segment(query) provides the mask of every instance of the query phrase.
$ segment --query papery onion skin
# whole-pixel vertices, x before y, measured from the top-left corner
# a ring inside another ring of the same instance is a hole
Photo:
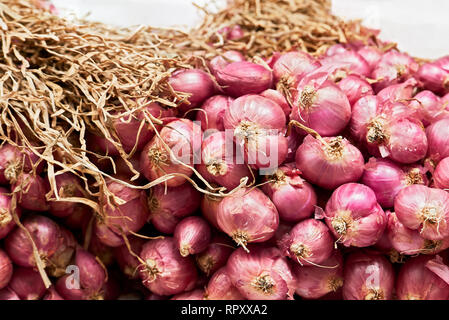
[[[217,270],[225,265],[230,255],[234,251],[233,245],[228,239],[220,235],[217,235],[212,239],[208,245],[205,250],[196,255],[196,263],[199,269],[208,276],[216,272]]]
[[[226,267],[222,267],[213,274],[208,283],[206,290],[206,300],[244,300],[244,298],[237,288],[233,286],[233,285],[227,271]]]
[[[449,157],[449,118],[445,118],[438,121],[427,127],[426,132],[428,140],[428,156],[436,164],[444,158]]]
[[[371,86],[366,80],[361,77],[354,75],[350,75],[338,82],[338,86],[346,95],[348,99],[351,106],[362,97],[368,95],[372,95],[373,91]]]
[[[136,257],[132,255],[126,245],[124,245],[114,248],[114,254],[117,263],[125,276],[131,279],[138,279],[138,274],[137,270],[140,263]],[[131,249],[133,253],[139,255],[145,242],[145,240],[141,238],[135,237],[130,237],[128,238],[130,245]]]
[[[426,263],[434,258],[433,256],[419,256],[410,259],[402,266],[399,272],[396,284],[396,295],[398,300],[447,300],[449,297],[449,285],[426,267]]]
[[[304,136],[296,130],[291,130],[291,131],[287,137],[287,141],[288,149],[286,158],[284,162],[284,163],[288,163],[295,162],[296,152],[299,147],[303,142],[304,138]]]
[[[331,190],[345,183],[356,182],[360,179],[363,173],[364,163],[363,156],[360,151],[347,140],[341,137],[331,138],[323,138],[327,145],[326,146],[320,141],[308,135],[304,140],[301,146],[297,149],[296,156],[296,166],[301,171],[304,178],[308,181],[318,186]]]
[[[344,273],[343,298],[346,300],[391,300],[393,296],[394,285],[395,281],[395,274],[392,265],[386,258],[381,255],[366,254],[362,252],[355,252],[346,259],[344,269]]]
[[[449,190],[449,157],[447,157],[440,161],[435,170],[433,175],[435,187],[442,189]]]
[[[111,247],[117,247],[123,245],[124,243],[123,237],[120,235],[111,230],[105,223],[97,219],[95,223],[95,236],[104,244]]]
[[[444,107],[443,100],[441,99],[431,91],[427,90],[424,90],[415,95],[409,103],[410,107],[416,110],[417,116],[423,123],[424,126],[426,127],[435,122],[441,119],[449,117],[449,111]]]
[[[334,191],[326,206],[325,215],[327,225],[334,235],[335,238],[345,246],[366,247],[375,244],[381,237],[386,226],[387,220],[384,212],[378,203],[374,192],[368,187],[361,184],[349,183],[341,186]]]
[[[278,211],[281,220],[292,222],[297,222],[306,218],[310,217],[315,210],[315,206],[317,203],[317,196],[312,186],[300,177],[300,171],[295,168],[293,164],[283,166],[276,170],[275,174],[266,178],[267,181],[272,180],[274,181],[272,182],[262,185],[262,190],[268,195],[276,207]]]
[[[30,268],[16,267],[13,274],[9,286],[22,300],[39,300],[45,293],[46,288],[38,272]]]
[[[282,93],[276,90],[272,89],[268,89],[264,91],[260,94],[260,95],[273,101],[279,105],[282,109],[288,118],[291,112],[291,108],[286,99],[282,94]]]
[[[436,64],[432,63],[426,63],[421,66],[417,72],[416,76],[418,80],[422,83],[424,88],[432,91],[436,93],[444,94],[449,92],[449,72],[440,67]]]
[[[403,102],[404,100],[408,100],[412,98],[415,89],[417,85],[417,81],[413,78],[412,78],[402,83],[391,85],[385,88],[378,92],[377,97],[381,105],[388,103]]]
[[[0,187],[0,240],[6,237],[16,225],[14,221],[13,214],[11,208],[12,199],[9,193],[11,193],[7,189]],[[20,218],[21,212],[20,208],[16,208],[15,212]]]
[[[75,261],[76,266],[79,268],[79,277],[80,285],[85,292],[86,293],[93,296],[97,294],[101,291],[103,287],[106,282],[106,274],[104,269],[102,265],[97,261],[95,256],[81,248],[77,248],[76,252]]]
[[[321,66],[321,63],[315,59],[307,53],[300,51],[292,51],[280,55],[278,59],[274,63],[272,67],[273,70],[274,82],[279,84],[280,81],[284,85],[289,86],[293,86],[298,84],[299,82],[305,75]]]
[[[163,239],[151,240],[144,244],[140,256],[146,263],[138,270],[143,283],[150,291],[159,295],[172,295],[180,293],[188,289],[191,284],[196,282],[197,277],[197,273],[193,262],[190,257],[183,257],[180,255],[173,238],[167,237]]]
[[[381,50],[376,47],[372,46],[365,46],[356,51],[358,52],[357,53],[363,57],[367,62],[369,66],[371,71],[374,69],[382,57],[382,53]]]
[[[260,190],[256,188],[253,189],[241,188],[230,196],[226,197],[220,202],[217,214],[217,221],[221,230],[227,234],[239,245],[245,247],[247,243],[258,242],[263,242],[271,238],[274,234],[279,224],[279,216],[276,207],[266,195]]]
[[[4,143],[0,148],[0,185],[3,184],[7,185],[15,182],[19,175],[22,171],[27,173],[33,170],[33,165],[35,165],[36,174],[40,174],[42,171],[44,162],[42,160],[39,165],[36,165],[39,159],[40,158],[30,150],[26,148],[20,148],[7,143]]]
[[[223,117],[225,112],[229,107],[233,100],[233,98],[221,95],[217,95],[211,97],[205,101],[201,107],[201,110],[197,112],[196,120],[201,122],[201,127],[203,131],[214,129],[220,131],[224,131]]]
[[[407,227],[413,230],[418,230],[423,238],[430,240],[441,240],[449,236],[449,193],[443,190],[431,188],[420,185],[412,185],[405,188],[399,192],[395,199],[394,208],[399,221]]]
[[[56,183],[56,191],[60,198],[66,198],[75,197],[82,198],[83,196],[82,188],[81,183],[74,175],[68,173],[64,173],[55,177]],[[74,212],[76,207],[82,205],[82,204],[72,202],[64,201],[49,201],[49,212],[53,215],[57,217],[63,218],[69,216]],[[56,200],[56,196],[53,196],[55,199]]]
[[[22,173],[17,179],[17,182],[12,185],[11,189],[13,192],[18,191],[17,199],[20,206],[25,209],[29,210],[42,212],[48,210],[49,206],[46,200],[45,196],[47,192],[49,187],[48,182],[41,177],[33,174]]]
[[[13,274],[13,266],[11,260],[6,253],[6,252],[0,249],[0,289],[1,289],[5,288],[8,284]]]
[[[47,257],[47,266],[46,271],[49,276],[58,277],[66,274],[66,268],[70,263],[75,252],[77,244],[75,239],[72,233],[68,230],[60,226],[60,234],[59,239],[58,246],[55,252],[49,257]]]
[[[241,52],[233,50],[225,51],[222,55],[218,56],[217,56],[210,60],[209,64],[209,68],[213,74],[214,74],[222,68],[226,67],[229,63],[245,61],[246,60],[244,56]]]
[[[307,219],[295,225],[280,241],[279,246],[283,254],[291,258],[295,262],[301,265],[318,265],[328,259],[332,254],[334,247],[334,240],[327,226],[321,221],[313,219]]]
[[[211,231],[209,226],[207,222],[203,219],[196,216],[185,218],[178,223],[175,229],[174,234],[174,239],[180,252],[181,256],[185,257],[189,255],[193,255],[201,252],[205,250],[210,241],[211,235]]]
[[[338,291],[343,285],[343,260],[339,251],[335,251],[328,259],[320,263],[320,266],[305,266],[295,265],[294,270],[297,280],[296,292],[300,297],[308,299],[317,299],[322,297],[329,293]]]

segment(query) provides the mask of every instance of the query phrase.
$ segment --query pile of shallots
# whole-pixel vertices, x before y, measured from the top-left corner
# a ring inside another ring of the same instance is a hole
[[[209,61],[207,70],[185,69],[174,72],[169,81],[174,90],[190,96],[176,108],[168,108],[151,101],[140,114],[118,113],[112,124],[122,150],[103,136],[92,132],[86,137],[88,149],[98,156],[91,159],[108,175],[107,188],[116,197],[95,199],[85,186],[96,184],[68,171],[56,176],[55,182],[48,179],[41,158],[26,147],[2,143],[0,150],[0,299],[211,299],[342,299],[355,300],[412,299],[449,299],[449,56],[424,64],[397,50],[352,44],[331,46],[322,57],[313,57],[301,51],[278,53],[265,60],[248,61],[240,52],[230,51]],[[87,200],[96,201],[100,209],[95,214]],[[225,37],[239,37],[238,29],[231,29]],[[148,114],[161,121],[148,123]],[[139,186],[155,182],[147,191]],[[54,158],[64,162],[64,155],[54,154]],[[124,162],[123,152],[134,155]]]

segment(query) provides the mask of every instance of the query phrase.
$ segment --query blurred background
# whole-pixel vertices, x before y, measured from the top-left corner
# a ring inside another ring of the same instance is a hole
[[[437,58],[449,54],[449,20],[447,16],[449,9],[449,1],[445,0],[340,0],[332,0],[334,13],[344,18],[357,19],[363,19],[366,26],[382,30],[381,39],[397,42],[401,50],[405,50],[412,55],[425,58]],[[88,19],[120,26],[127,26],[145,24],[160,27],[176,26],[181,27],[190,27],[201,21],[199,10],[194,6],[190,0],[53,0],[54,4],[58,7],[63,15],[74,14],[78,16],[88,15]],[[194,0],[197,5],[209,4],[211,8],[218,8],[224,5],[224,0],[209,1],[205,0]]]

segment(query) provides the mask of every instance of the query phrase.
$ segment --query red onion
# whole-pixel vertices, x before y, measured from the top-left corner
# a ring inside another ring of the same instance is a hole
[[[348,99],[343,91],[336,85],[332,82],[328,80],[329,75],[328,68],[322,67],[309,74],[301,81],[293,95],[293,107],[290,119],[295,120],[316,131],[323,136],[331,136],[336,135],[344,129],[351,119],[351,106]]]
[[[194,173],[191,168],[184,166],[187,165],[192,166],[194,156],[201,147],[202,134],[201,129],[198,125],[187,119],[177,119],[168,123],[160,132],[161,140],[159,137],[155,137],[146,145],[141,154],[140,167],[144,176],[151,181],[155,180],[168,174],[176,173],[190,176]],[[166,185],[170,187],[175,187],[184,183],[187,180],[181,176],[176,176],[166,181]],[[165,147],[164,143],[169,147],[175,158],[173,158]]]
[[[211,231],[209,226],[205,220],[199,217],[194,216],[185,218],[178,223],[175,229],[174,234],[174,239],[181,255],[181,256],[185,257],[191,254],[193,255],[201,252],[205,250],[210,241],[211,235]]]
[[[365,166],[365,171],[361,181],[373,190],[376,195],[377,200],[380,205],[385,208],[393,207],[395,196],[405,187],[414,184],[427,184],[427,179],[425,173],[422,173],[420,169],[415,167],[407,170],[403,169],[390,160],[371,158]]]
[[[210,279],[206,289],[206,300],[244,300],[244,298],[237,288],[233,285],[227,271],[226,267],[222,267],[214,273]]]
[[[341,254],[336,250],[329,258],[321,263],[321,266],[303,266],[295,265],[294,269],[297,281],[296,293],[303,298],[310,299],[317,299],[322,297],[329,293],[338,291],[343,285],[343,260]]]
[[[151,189],[148,199],[148,204],[151,213],[149,219],[156,229],[161,232],[172,235],[179,220],[194,213],[199,208],[201,200],[201,195],[190,183],[186,183],[177,187],[166,188],[162,185],[157,185]]]
[[[168,82],[175,91],[177,91],[189,94],[188,103],[184,103],[179,106],[180,112],[185,112],[191,109],[196,107],[208,98],[214,94],[215,90],[215,86],[213,81],[209,74],[201,70],[197,69],[189,69],[187,70],[179,70],[173,73],[170,78]]]
[[[435,170],[433,175],[435,186],[436,187],[440,189],[442,189],[449,190],[449,157],[447,157],[440,161]]]
[[[10,191],[4,188],[0,187],[0,239],[6,237],[10,231],[14,228],[16,224],[15,224],[11,210],[11,206],[12,198],[8,195]],[[21,213],[20,208],[16,208],[15,213],[20,217]]]
[[[443,104],[443,100],[442,100],[432,92],[428,90],[417,93],[409,103],[409,105],[411,108],[416,110],[417,115],[421,120],[426,127],[431,124],[441,119],[449,117],[449,110],[447,110]]]
[[[44,284],[38,272],[35,271],[31,268],[16,267],[10,282],[9,287],[23,300],[39,300],[45,293],[46,289]]]
[[[43,298],[43,300],[64,300],[59,294],[54,287],[50,287],[52,288],[49,288],[47,293]]]
[[[114,247],[111,247],[105,244],[94,234],[91,237],[89,244],[88,251],[98,258],[104,266],[109,267],[115,262],[113,250]],[[83,236],[86,237],[86,235]]]
[[[104,244],[111,247],[116,247],[120,246],[124,244],[124,241],[122,235],[120,235],[111,230],[108,225],[107,225],[103,222],[97,219],[95,223],[95,237],[96,237]]]
[[[118,176],[122,176],[129,180],[133,177],[134,177],[135,173],[131,171],[128,164],[125,161],[122,157],[116,157],[114,159],[116,170],[116,172],[112,172]],[[135,154],[135,155],[128,159],[127,159],[131,164],[134,170],[138,172],[142,172],[141,168],[140,167],[140,156],[139,154]],[[141,174],[138,178],[142,178]]]
[[[11,261],[7,254],[4,251],[0,249],[0,289],[1,289],[5,288],[8,284],[12,276],[13,272],[13,266]]]
[[[293,260],[301,265],[312,265],[319,266],[319,264],[325,261],[331,256],[334,246],[334,241],[328,227],[321,221],[313,219],[306,219],[293,227],[290,232],[284,235],[279,244],[282,252]]]
[[[92,215],[92,210],[91,208],[87,206],[79,205],[80,206],[75,206],[73,213],[69,216],[64,219],[64,222],[66,226],[73,230],[74,229],[81,229],[86,225],[88,224],[90,219]]]
[[[272,72],[264,66],[246,61],[239,61],[237,62],[232,62],[215,70],[214,75],[218,83],[226,94],[234,97],[238,97],[247,94],[258,94],[272,86]]]
[[[321,61],[322,65],[325,66],[341,63],[345,65],[346,72],[364,76],[366,77],[370,75],[370,67],[367,61],[358,53],[350,50],[345,51],[336,53],[331,56],[324,57]]]
[[[379,80],[377,83],[373,84],[373,89],[377,92],[390,85],[399,83],[404,81],[412,75],[418,70],[419,66],[414,59],[407,54],[393,50],[392,50],[384,54],[381,59],[377,65],[372,72],[371,77]]]
[[[430,269],[426,265],[436,257],[431,256],[418,256],[409,260],[401,267],[396,284],[396,295],[399,300],[445,300],[449,299],[449,286],[446,282]]]
[[[216,132],[204,139],[202,144],[201,159],[201,163],[197,165],[197,170],[207,181],[221,185],[230,190],[234,189],[241,184],[241,179],[246,177],[248,181],[251,181],[252,177],[251,171],[246,164],[240,163],[233,151],[234,149],[234,143],[231,137],[224,132]]]
[[[11,188],[12,191],[18,191],[18,204],[23,208],[28,210],[37,211],[47,211],[49,207],[45,196],[48,190],[48,182],[39,176],[31,174],[21,173],[17,179],[16,183],[13,184]]]
[[[445,118],[438,121],[427,127],[426,132],[428,140],[428,157],[437,164],[438,162],[447,157],[449,157],[449,118]]]
[[[349,75],[337,83],[338,87],[344,92],[347,97],[349,101],[350,105],[352,105],[362,97],[368,95],[372,95],[373,91],[370,84],[366,80],[359,76],[355,75]]]
[[[377,202],[374,192],[368,187],[361,184],[349,183],[341,186],[334,191],[326,206],[325,214],[326,222],[332,232],[339,242],[346,246],[365,247],[375,244],[380,238],[386,226],[387,220],[384,212]]]
[[[363,174],[364,160],[360,151],[347,140],[341,137],[320,138],[316,139],[309,135],[304,140],[301,146],[297,149],[296,156],[296,165],[306,180],[314,184],[327,189],[333,189],[345,183],[358,181]]]
[[[102,297],[87,297],[83,289],[80,287],[79,280],[76,276],[76,273],[72,274],[68,274],[58,279],[56,283],[55,287],[58,293],[66,300],[87,300],[91,298],[100,300]]]
[[[240,39],[244,36],[244,32],[243,31],[239,25],[235,25],[231,27],[227,36],[228,40],[236,40]]]
[[[230,255],[233,251],[232,243],[229,242],[227,238],[217,235],[212,239],[204,251],[196,255],[196,261],[198,268],[208,276],[216,272],[217,270],[225,265]]]
[[[449,55],[442,57],[434,61],[434,64],[443,69],[449,72]]]
[[[68,230],[64,228],[60,227],[60,235],[58,245],[56,251],[49,257],[47,257],[47,266],[46,270],[49,275],[55,277],[59,277],[65,274],[67,266],[69,265],[75,252],[77,243],[72,233]]]
[[[223,117],[226,110],[235,99],[225,96],[221,95],[216,95],[206,100],[203,104],[201,108],[197,113],[196,120],[201,122],[201,127],[204,132],[208,129],[214,129],[220,131],[224,131]]]
[[[416,86],[417,81],[413,78],[406,80],[405,82],[388,86],[378,92],[377,96],[381,105],[382,105],[388,102],[394,103],[396,102],[400,102],[403,100],[411,99],[413,95],[413,92]]]
[[[378,255],[366,254],[362,252],[357,252],[350,255],[346,260],[344,268],[344,273],[343,298],[346,300],[391,300],[393,295],[395,276],[393,268],[390,262],[385,257]]]
[[[121,270],[127,277],[135,280],[138,276],[137,270],[140,263],[136,257],[130,253],[129,248],[125,245],[123,245],[118,247],[114,248],[114,255],[119,266]],[[135,237],[130,237],[128,238],[130,245],[131,249],[134,254],[139,255],[145,242],[143,239]]]
[[[182,257],[179,253],[174,238],[167,237],[163,239],[151,240],[144,244],[140,256],[146,262],[139,270],[140,275],[145,286],[154,293],[161,295],[173,295],[188,290],[189,286],[196,282],[197,274],[194,264],[190,257]]]
[[[251,253],[246,253],[243,248],[236,249],[229,259],[226,268],[227,273],[230,278],[232,283],[246,299],[255,300],[282,300],[291,297],[295,289],[296,281],[288,266],[287,261],[281,257],[279,250],[275,248],[251,247]],[[282,262],[282,269],[277,263]]]
[[[449,193],[443,190],[435,189],[420,185],[412,185],[405,188],[399,192],[395,199],[394,208],[399,221],[407,227],[414,230],[418,230],[423,238],[430,240],[441,240],[449,236]]]
[[[232,50],[230,50],[223,53],[223,54],[212,59],[211,60],[209,64],[209,68],[213,74],[215,74],[222,68],[226,67],[229,63],[236,62],[241,62],[246,60],[244,56],[241,52]]]
[[[245,248],[248,243],[257,242],[263,242],[271,238],[274,234],[279,224],[279,216],[276,208],[267,196],[260,190],[256,188],[252,189],[240,188],[230,196],[226,197],[220,202],[217,214],[217,221],[221,230],[227,234],[239,245]]]
[[[371,71],[372,70],[373,70],[381,59],[382,58],[382,54],[381,50],[376,47],[370,46],[364,46],[357,51],[358,54],[363,57],[368,64]]]
[[[315,208],[317,201],[316,193],[311,185],[300,177],[300,172],[294,165],[289,165],[283,166],[276,170],[275,174],[266,178],[267,180],[272,182],[263,185],[262,189],[270,198],[276,207],[278,211],[280,219],[287,221],[296,222],[310,217],[315,210]]]
[[[273,89],[268,89],[264,91],[260,94],[260,95],[271,100],[276,103],[281,107],[285,114],[287,118],[288,118],[291,112],[291,108],[286,99],[281,92],[278,91]]]
[[[85,295],[91,297],[95,297],[100,294],[103,287],[106,282],[107,276],[105,271],[100,263],[96,260],[95,256],[81,248],[77,248],[76,252],[75,263],[79,270],[79,276],[80,286],[83,290]]]
[[[444,94],[449,92],[449,72],[440,67],[434,63],[424,63],[419,69],[416,75],[417,79],[421,81],[425,89],[430,90],[436,93]]]
[[[285,159],[284,163],[288,163],[295,162],[296,151],[302,143],[305,137],[296,130],[291,130],[291,131],[287,137],[287,141],[288,149],[286,160]]]
[[[1,301],[8,300],[21,300],[19,296],[11,289],[8,286],[7,288],[1,289],[0,292],[0,299]]]
[[[204,297],[205,293],[203,289],[197,289],[195,290],[183,293],[178,294],[172,297],[170,300],[204,300]]]
[[[326,56],[330,57],[341,53],[346,52],[348,51],[347,47],[343,44],[339,44],[341,43],[330,46],[326,51]]]
[[[36,166],[36,174],[40,174],[42,171],[44,162],[42,162],[38,165],[36,165],[39,159],[40,158],[30,150],[26,148],[21,148],[5,143],[0,148],[0,184],[6,184],[15,183],[19,175],[22,171],[27,173],[33,170],[33,166]]]
[[[65,173],[55,176],[56,184],[56,191],[60,198],[64,198],[77,197],[82,198],[83,194],[82,190],[83,190],[81,183],[77,177],[69,173]],[[56,201],[56,197],[52,196],[55,201],[49,201],[49,212],[54,216],[63,218],[72,215],[74,212],[76,207],[82,205],[74,202],[64,201]]]
[[[244,153],[246,162],[252,167],[257,169],[264,168],[275,168],[284,161],[287,153],[287,141],[283,134],[285,130],[286,122],[286,117],[280,106],[271,100],[257,95],[246,95],[237,99],[231,104],[230,108],[226,110],[224,118],[224,125],[227,130],[233,130],[234,139],[237,145],[242,148]]]

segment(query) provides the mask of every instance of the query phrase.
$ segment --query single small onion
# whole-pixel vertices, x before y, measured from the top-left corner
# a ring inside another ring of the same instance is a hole
[[[175,91],[190,94],[187,100],[189,103],[184,103],[179,106],[180,112],[185,112],[193,108],[195,108],[208,98],[214,94],[215,90],[215,85],[210,75],[203,71],[198,69],[189,69],[185,70],[179,70],[173,73],[169,79],[168,82]]]
[[[411,185],[401,190],[395,198],[394,208],[398,219],[405,226],[413,230],[418,230],[423,238],[430,240],[441,240],[449,236],[449,193],[443,190],[431,188],[421,185]]]
[[[366,80],[359,76],[355,75],[349,75],[337,83],[338,87],[344,92],[348,99],[351,106],[362,97],[368,95],[372,95],[373,91],[371,86]]]
[[[25,173],[21,173],[18,177],[16,182],[12,185],[11,190],[12,192],[18,191],[18,204],[23,208],[28,210],[37,211],[47,211],[49,208],[46,198],[46,194],[48,190],[49,186],[48,182],[41,177],[37,175]]]
[[[165,182],[167,186],[172,187],[178,186],[186,182],[186,178],[175,174],[183,174],[190,177],[194,172],[191,168],[202,142],[202,132],[200,126],[187,119],[175,119],[167,124],[160,132],[160,138],[156,136],[146,145],[141,154],[140,162],[140,166],[142,173],[148,180],[152,181],[162,177],[168,174],[174,174],[173,178],[169,179]]]
[[[223,198],[219,197],[217,197],[205,194],[202,199],[201,202],[201,212],[204,218],[212,225],[217,229],[220,229],[219,225],[218,227],[217,217],[219,205]]]
[[[341,186],[334,191],[326,206],[325,215],[326,223],[336,238],[340,242],[345,246],[366,247],[375,244],[381,237],[386,226],[387,220],[384,212],[377,202],[374,192],[368,187],[361,184],[349,183]]]
[[[22,300],[38,300],[44,296],[46,289],[44,284],[38,272],[30,268],[16,267],[10,282],[9,286],[12,290]]]
[[[75,263],[79,270],[79,277],[80,285],[87,296],[94,297],[100,294],[103,287],[107,280],[106,276],[107,276],[103,266],[97,261],[94,255],[86,251],[81,248],[77,248],[76,252]]]
[[[166,187],[163,185],[158,185],[152,188],[147,199],[150,212],[149,220],[158,231],[168,234],[172,234],[173,233],[178,222],[183,218],[193,214],[200,207],[201,195],[189,182],[176,187]]]
[[[263,242],[271,238],[274,234],[279,224],[279,216],[276,207],[266,195],[260,190],[256,188],[251,189],[241,188],[230,196],[226,197],[220,202],[217,214],[217,221],[221,230],[227,234],[239,245],[245,248],[248,243],[259,242]]]
[[[226,130],[233,130],[233,135],[237,146],[242,149],[247,164],[254,168],[259,169],[275,168],[285,161],[287,153],[287,140],[284,136],[286,125],[286,118],[282,109],[278,104],[267,98],[257,95],[249,94],[236,99],[226,111],[224,118],[224,125]]]
[[[214,75],[218,83],[226,94],[236,98],[246,94],[258,94],[271,87],[273,78],[272,72],[264,66],[246,61],[239,61],[237,62],[232,62],[215,70]]]
[[[236,62],[241,62],[246,60],[244,56],[241,52],[233,50],[228,50],[230,51],[226,51],[221,55],[214,57],[209,63],[209,68],[214,75],[219,69],[226,67],[229,63]]]
[[[180,293],[189,289],[192,284],[196,282],[197,274],[195,266],[190,257],[182,257],[179,253],[174,238],[167,237],[163,239],[151,240],[144,244],[140,256],[145,263],[140,267],[139,271],[143,284],[154,293],[160,295],[172,295]]]
[[[442,267],[448,268],[439,259],[433,256],[418,256],[407,261],[401,268],[399,272],[396,284],[396,295],[398,300],[445,300],[449,299],[449,285],[432,270],[433,268],[429,269],[428,265],[432,260],[436,264],[442,265]]]
[[[279,245],[283,254],[289,257],[294,261],[302,265],[310,266],[311,265],[319,266],[330,257],[334,248],[334,240],[327,226],[321,221],[313,219],[307,219],[300,222],[296,225],[280,240]]]
[[[11,260],[6,253],[6,252],[0,249],[0,289],[1,289],[5,288],[8,284],[13,274],[13,266]]]
[[[300,171],[292,164],[283,166],[276,170],[274,175],[268,176],[266,179],[267,183],[262,186],[262,190],[268,195],[276,207],[278,211],[280,219],[285,221],[296,222],[307,218],[311,216],[315,210],[315,206],[317,203],[317,196],[312,186],[300,177]]]
[[[331,56],[325,57],[320,61],[322,64],[324,66],[336,64],[340,64],[341,63],[345,65],[344,69],[348,74],[352,73],[366,77],[370,75],[371,68],[368,63],[360,54],[355,51],[349,50],[337,53]]]
[[[382,52],[379,48],[372,46],[364,46],[357,50],[358,54],[364,58],[367,62],[371,71],[375,68],[382,57]]]
[[[39,157],[30,150],[26,148],[21,148],[5,143],[0,148],[0,184],[8,184],[15,183],[18,177],[22,171],[27,173],[33,170],[33,166],[35,166],[36,174],[40,174],[42,171],[44,162],[42,161],[38,164]]]
[[[61,198],[69,198],[74,197],[83,198],[83,188],[79,179],[75,175],[68,173],[64,173],[59,175],[55,176],[56,184],[56,191],[60,199]],[[76,209],[76,207],[82,205],[74,202],[66,201],[57,201],[55,196],[53,196],[53,200],[49,202],[49,212],[53,215],[57,217],[64,218],[73,214]]]
[[[361,178],[364,168],[364,161],[362,153],[346,139],[341,137],[333,137],[323,138],[319,137],[315,138],[309,135],[304,140],[301,146],[297,149],[296,156],[296,166],[302,172],[302,176],[308,181],[323,188],[332,190],[345,183],[352,182],[356,182]]]
[[[300,297],[308,299],[317,299],[322,297],[329,293],[338,291],[343,285],[343,260],[339,251],[334,251],[330,257],[324,261],[320,263],[320,266],[305,266],[295,265],[294,269],[297,280],[296,292]]]
[[[131,279],[138,279],[138,272],[137,272],[139,264],[140,264],[138,260],[130,251],[126,245],[123,245],[118,247],[114,248],[114,255],[119,266],[124,275]],[[142,238],[134,237],[128,237],[129,242],[131,250],[134,254],[139,255],[145,242]]]
[[[387,259],[381,255],[368,254],[361,252],[357,252],[350,255],[345,261],[344,272],[343,299],[348,300],[392,300],[395,280],[395,275],[393,267]]]
[[[228,239],[220,235],[216,235],[210,242],[206,248],[206,249],[196,255],[196,263],[199,269],[203,272],[208,276],[216,272],[217,270],[225,265],[230,255],[233,251],[232,243],[230,243]]]
[[[435,187],[442,189],[449,190],[449,157],[447,157],[440,161],[435,170],[433,176]]]
[[[428,157],[436,164],[443,159],[449,156],[449,118],[445,118],[440,120],[436,122],[427,127],[426,131],[428,142]]]
[[[214,129],[220,131],[224,131],[223,117],[226,110],[234,100],[233,98],[221,95],[216,95],[206,100],[201,107],[201,109],[197,113],[196,120],[201,122],[201,127],[203,131]]]
[[[277,90],[272,89],[268,89],[264,91],[260,94],[260,95],[273,101],[279,105],[281,107],[285,114],[287,118],[288,118],[291,112],[291,108],[283,94]]]
[[[327,49],[325,55],[329,57],[338,54],[345,52],[349,50],[346,45],[340,43],[331,46],[328,48]]]
[[[189,254],[193,255],[201,252],[206,249],[210,241],[211,235],[211,231],[209,226],[207,222],[203,219],[196,216],[185,218],[178,223],[175,229],[174,234],[174,239],[181,255],[181,256],[185,257],[189,255]]]
[[[237,157],[233,151],[234,149],[234,143],[232,137],[224,132],[215,132],[203,140],[201,155],[201,163],[197,165],[197,170],[207,181],[218,184],[230,190],[234,189],[241,184],[241,179],[245,178],[249,181],[251,181],[252,177],[251,171],[245,163],[239,162]]]
[[[449,92],[449,71],[445,70],[434,63],[426,63],[421,66],[417,72],[416,76],[418,80],[422,83],[424,88],[432,91],[436,93],[444,94]]]
[[[442,99],[441,99],[431,91],[427,90],[424,90],[415,95],[409,103],[409,107],[416,110],[417,115],[421,120],[426,127],[435,122],[441,119],[449,117],[449,111],[446,105],[445,107]]]
[[[104,244],[111,247],[116,247],[120,246],[124,244],[124,240],[122,235],[116,233],[109,228],[109,226],[99,219],[97,219],[95,223],[95,229],[94,227],[95,237],[96,237]]]
[[[4,188],[0,187],[0,239],[5,238],[9,233],[16,225],[14,221],[12,209],[12,198],[9,194],[9,190]],[[20,218],[21,212],[20,208],[16,208],[15,212]]]
[[[222,267],[216,271],[210,279],[207,286],[206,291],[206,300],[244,300],[244,298],[237,288],[233,285],[227,271],[226,267]]]
[[[399,102],[403,102],[403,100],[408,100],[412,98],[415,89],[418,82],[413,78],[412,78],[402,83],[390,85],[378,92],[377,97],[381,105],[382,105],[388,102],[392,103]]]

